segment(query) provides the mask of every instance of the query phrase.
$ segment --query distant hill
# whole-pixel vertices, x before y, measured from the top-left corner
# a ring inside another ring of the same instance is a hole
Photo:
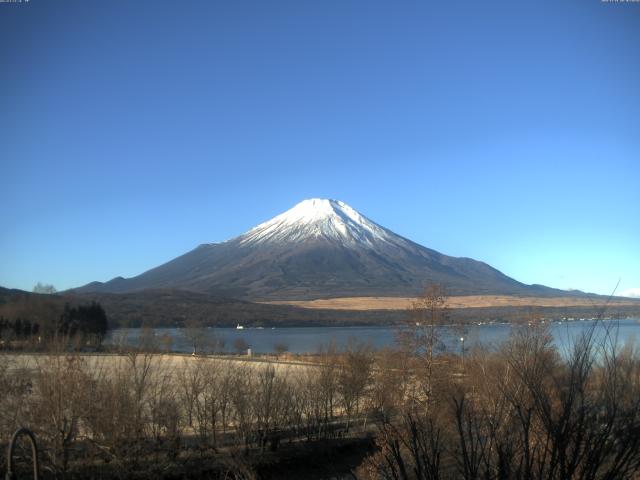
[[[332,200],[312,199],[301,202],[286,212],[227,242],[201,245],[188,253],[132,278],[118,277],[105,283],[93,282],[77,289],[78,293],[130,293],[153,289],[183,290],[251,300],[309,299],[363,296],[415,296],[427,282],[442,283],[450,295],[479,295],[484,294],[542,296],[574,296],[582,293],[558,290],[539,285],[526,285],[511,278],[485,263],[468,258],[451,257],[412,242],[373,222],[343,202]]]
[[[0,316],[12,319],[19,317],[37,321],[42,325],[54,322],[59,317],[65,302],[75,305],[97,301],[104,307],[111,328],[148,326],[157,327],[181,327],[187,325],[227,327],[234,327],[239,323],[245,326],[302,326],[361,325],[385,325],[406,323],[410,318],[405,308],[377,310],[345,310],[329,308],[305,308],[288,305],[269,305],[196,292],[176,290],[149,290],[122,294],[102,293],[82,293],[45,295],[16,290],[11,290],[0,287]],[[508,321],[525,319],[534,314],[551,318],[573,317],[577,318],[592,317],[599,313],[600,307],[582,305],[574,306],[542,307],[521,306],[496,306],[472,308],[452,308],[448,311],[451,321],[458,322],[487,320]],[[640,301],[623,300],[611,304],[605,312],[607,316],[640,316]]]
[[[296,306],[263,304],[195,292],[175,290],[148,290],[122,294],[81,294],[77,299],[86,302],[94,300],[103,305],[113,325],[137,327],[144,325],[152,326],[179,327],[186,324],[206,326],[234,327],[239,323],[245,326],[320,326],[343,325],[378,325],[403,324],[411,320],[406,307],[399,306],[394,310],[348,310],[328,308],[304,308]],[[550,318],[591,318],[603,311],[601,305],[586,305],[582,305],[541,307],[527,305],[466,308],[449,308],[448,314],[452,322],[478,321],[483,320],[510,321],[527,319],[534,315]],[[618,300],[609,305],[604,312],[608,317],[640,316],[640,301]]]
[[[104,293],[89,293],[79,294],[78,298],[98,301],[105,309],[114,326],[130,327],[149,326],[180,327],[187,325],[234,327],[239,323],[248,326],[292,326],[377,324],[403,322],[408,317],[405,311],[390,312],[378,311],[374,312],[356,311],[313,310],[293,306],[269,305],[196,292],[177,290],[147,290],[138,292],[116,294]]]

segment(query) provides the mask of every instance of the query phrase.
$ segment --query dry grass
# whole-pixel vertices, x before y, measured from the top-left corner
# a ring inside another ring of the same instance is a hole
[[[279,360],[258,356],[250,358],[241,356],[200,356],[194,357],[188,354],[172,353],[170,354],[149,354],[152,366],[162,368],[165,373],[173,375],[182,375],[199,362],[205,362],[211,368],[223,368],[226,364],[237,367],[246,366],[257,370],[271,364],[277,372],[290,374],[300,372],[317,365],[310,361],[301,361],[297,359],[283,359]],[[102,370],[113,372],[126,367],[131,357],[125,354],[96,354],[74,353],[72,354],[62,354],[62,356],[74,356],[82,359],[90,371],[98,371]],[[49,353],[36,354],[32,353],[0,353],[0,363],[7,366],[9,371],[15,370],[34,371],[41,365],[45,364],[57,355]],[[145,354],[138,354],[141,358]]]
[[[476,295],[474,296],[456,296],[448,297],[447,308],[515,307],[524,307],[528,306],[535,307],[601,307],[607,302],[602,299],[581,298],[573,297],[521,297],[501,295]],[[273,301],[261,303],[288,305],[312,309],[361,310],[400,310],[407,309],[415,299],[408,297],[344,297],[340,298],[289,301]],[[608,303],[618,305],[638,305],[638,301],[617,298]]]

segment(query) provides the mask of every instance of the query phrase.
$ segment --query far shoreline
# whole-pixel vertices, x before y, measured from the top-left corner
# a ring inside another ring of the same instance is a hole
[[[597,302],[589,296],[581,297],[544,297],[497,295],[467,295],[465,296],[449,296],[446,300],[446,308],[453,309],[499,307],[577,307],[604,308],[616,306],[636,306],[640,308],[640,300],[622,297],[615,297],[605,300],[599,297]],[[307,300],[272,300],[255,302],[272,305],[287,305],[310,309],[347,310],[363,311],[374,310],[387,310],[396,311],[410,308],[416,297],[392,297],[380,296],[360,297],[342,297]]]

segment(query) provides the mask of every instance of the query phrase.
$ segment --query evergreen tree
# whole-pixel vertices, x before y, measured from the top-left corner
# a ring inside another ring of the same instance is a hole
[[[32,327],[31,322],[27,319],[23,320],[21,336],[24,338],[29,338],[31,335],[31,331]]]
[[[108,330],[108,323],[105,311],[101,305],[97,302],[93,302],[89,305],[80,305],[76,307],[72,307],[67,303],[61,316],[58,331],[60,334],[71,337],[78,335],[85,337],[85,340],[99,345],[102,341]]]
[[[16,338],[20,338],[22,335],[23,331],[22,324],[22,320],[19,318],[15,320],[14,325],[14,329],[13,327],[14,333]]]

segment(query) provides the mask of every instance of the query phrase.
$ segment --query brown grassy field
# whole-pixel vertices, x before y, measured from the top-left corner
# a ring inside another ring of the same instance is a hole
[[[516,307],[572,307],[576,306],[585,307],[599,307],[605,305],[606,301],[601,298],[555,297],[520,297],[500,295],[477,295],[475,296],[457,296],[449,297],[447,301],[447,307],[452,308]],[[408,308],[415,299],[408,297],[344,297],[339,298],[291,301],[272,301],[263,303],[295,306],[312,309],[359,310],[402,310]],[[614,298],[608,304],[617,306],[626,305],[638,305],[638,301],[621,298]]]

